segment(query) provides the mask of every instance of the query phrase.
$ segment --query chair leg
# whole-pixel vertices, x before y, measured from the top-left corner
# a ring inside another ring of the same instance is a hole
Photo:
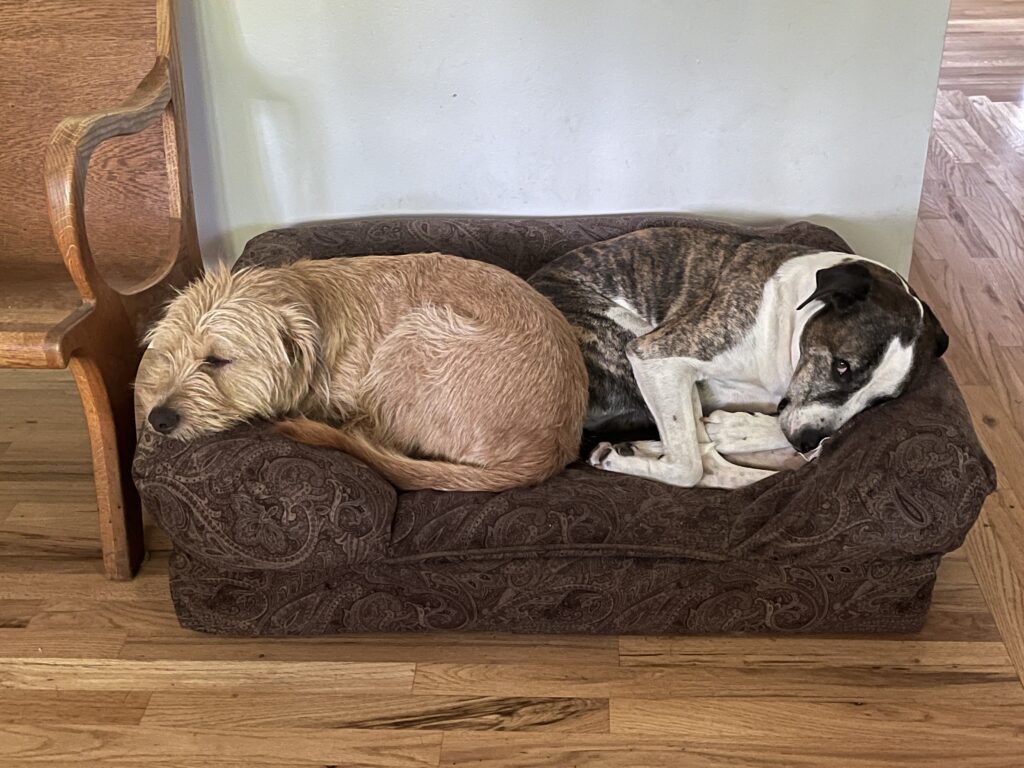
[[[134,576],[145,554],[140,498],[130,475],[136,440],[131,383],[134,377],[138,362],[106,356],[77,355],[72,357],[69,364],[77,383],[89,431],[99,517],[104,566],[107,577],[114,580],[128,580]]]

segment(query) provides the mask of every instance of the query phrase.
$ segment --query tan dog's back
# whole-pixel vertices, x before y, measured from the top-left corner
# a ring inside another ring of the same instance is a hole
[[[437,253],[299,263],[283,269],[299,280],[322,327],[322,361],[330,372],[332,400],[339,404],[346,421],[339,428],[305,419],[282,423],[281,430],[300,441],[333,446],[358,456],[403,489],[494,490],[539,482],[559,471],[576,456],[586,404],[586,374],[579,346],[567,321],[552,304],[519,278],[492,265]],[[332,418],[313,409],[309,417]]]

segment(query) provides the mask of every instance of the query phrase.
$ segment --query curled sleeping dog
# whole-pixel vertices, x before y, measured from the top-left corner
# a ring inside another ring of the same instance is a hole
[[[676,486],[741,487],[767,477],[772,471],[733,464],[720,455],[777,450],[791,445],[801,453],[812,450],[860,411],[902,394],[945,350],[948,340],[934,315],[897,273],[882,265],[847,253],[825,252],[801,245],[771,242],[758,237],[685,226],[641,230],[567,253],[539,270],[529,281],[561,310],[576,330],[588,369],[590,394],[585,429],[595,432],[633,432],[656,426],[660,440],[599,444],[590,455],[590,463],[603,469],[656,479]]]
[[[211,272],[185,289],[150,333],[149,360],[136,383],[138,397],[152,427],[165,435],[185,439],[223,430],[249,419],[288,419],[278,428],[299,441],[338,448],[364,461],[401,489],[496,490],[537,483],[556,473],[576,457],[587,397],[586,370],[571,327],[551,303],[519,278],[496,266],[439,253],[301,261],[283,267]]]

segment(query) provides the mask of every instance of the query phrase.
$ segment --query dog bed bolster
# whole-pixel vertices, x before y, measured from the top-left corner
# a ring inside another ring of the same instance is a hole
[[[212,435],[186,443],[161,437],[148,427],[141,438],[134,465],[134,477],[146,508],[179,549],[207,561],[238,568],[266,570],[312,569],[325,564],[354,564],[379,560],[386,556],[396,504],[395,488],[357,459],[343,453],[300,444],[275,433],[267,424],[243,426],[227,433]]]
[[[279,266],[302,259],[320,259],[371,254],[392,255],[421,252],[442,252],[495,264],[526,278],[553,259],[581,246],[615,237],[641,228],[692,225],[697,224],[720,232],[755,235],[774,242],[797,242],[829,251],[851,252],[850,246],[832,230],[809,222],[801,221],[779,226],[747,226],[686,214],[660,214],[656,213],[524,218],[484,216],[421,217],[413,216],[372,217],[300,225],[261,233],[248,242],[234,269],[256,266]]]

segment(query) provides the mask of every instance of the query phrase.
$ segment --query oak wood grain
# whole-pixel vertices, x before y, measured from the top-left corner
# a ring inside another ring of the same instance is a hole
[[[11,659],[24,659],[39,658],[46,659],[63,658],[70,659],[99,658],[114,659],[118,657],[125,641],[126,633],[120,630],[99,630],[86,634],[71,630],[42,630],[27,628],[6,629],[0,633],[0,669],[12,663]],[[0,672],[0,680],[4,673]]]
[[[931,703],[913,701],[880,703],[869,700],[849,702],[812,702],[765,698],[753,700],[713,698],[663,701],[616,699],[611,704],[611,732],[622,735],[678,738],[697,746],[709,745],[727,746],[738,743],[759,747],[766,753],[788,750],[801,735],[812,731],[825,759],[842,763],[848,760],[863,760],[869,744],[871,759],[881,762],[904,760],[941,763],[956,755],[955,764],[962,765],[972,757],[983,757],[982,765],[996,759],[1003,766],[1020,757],[1024,744],[1024,690],[1010,683],[1005,696],[995,699],[969,697],[950,690],[935,692]],[[968,755],[960,750],[966,738],[973,747]]]
[[[130,628],[129,637],[122,652],[122,658],[140,660],[172,659],[185,657],[212,661],[223,660],[306,661],[393,661],[423,663],[435,662],[516,663],[543,663],[559,665],[617,664],[620,659],[615,637],[554,636],[539,644],[534,636],[465,634],[409,635],[366,635],[308,638],[255,638],[197,637],[195,633],[174,628],[170,631],[153,632],[148,628]]]
[[[4,765],[89,766],[162,766],[166,768],[189,768],[193,766],[260,768],[267,766],[361,766],[385,768],[421,768],[438,765],[442,734],[417,732],[381,732],[365,730],[319,729],[279,730],[271,737],[260,729],[223,730],[208,728],[182,730],[149,726],[48,724],[44,725],[0,725],[0,762]]]
[[[1,688],[0,693],[0,723],[11,725],[139,725],[150,701],[151,694],[137,691],[29,691]]]
[[[948,360],[972,412],[981,441],[998,469],[1000,492],[989,501],[967,541],[969,558],[1009,656],[1020,674],[1024,673],[1024,599],[1021,582],[1024,535],[1018,501],[1024,489],[1024,294],[1024,112],[1019,104],[1024,97],[1024,3],[1019,0],[953,0],[921,208],[910,280],[948,325],[953,339]]]
[[[1024,16],[1020,0],[952,0],[940,77],[940,87],[973,95],[982,95],[997,101],[1018,101],[1021,97],[1021,85],[1024,80]]]
[[[608,700],[565,697],[488,697],[385,695],[314,691],[288,692],[269,697],[260,692],[215,693],[171,690],[154,693],[145,711],[144,724],[186,729],[208,727],[288,729],[297,728],[345,728],[383,730],[504,731],[559,731],[579,733],[608,733]]]
[[[793,739],[786,745],[768,745],[756,739],[708,738],[685,738],[664,733],[639,735],[627,734],[565,736],[530,733],[445,733],[441,755],[441,765],[480,768],[562,768],[566,766],[586,766],[590,768],[759,768],[770,766],[777,768],[876,768],[887,765],[933,768],[942,765],[968,766],[972,768],[1010,768],[1019,765],[1015,742],[987,737],[979,745],[966,748],[945,739],[933,742],[912,737],[904,738],[895,730],[884,740],[871,738],[840,740],[821,738],[814,728],[817,720],[793,726]]]
[[[723,665],[702,664],[690,667],[618,666],[614,667],[564,668],[548,665],[418,664],[413,692],[432,696],[442,692],[463,695],[504,696],[565,696],[587,698],[645,697],[652,698],[708,697],[777,698],[855,701],[866,699],[894,701],[925,700],[939,690],[954,688],[962,695],[995,696],[1003,689],[1023,693],[1013,666],[989,667],[971,672],[958,669],[917,666],[843,667],[794,664],[742,666],[731,663]]]
[[[806,669],[816,667],[923,667],[956,668],[963,671],[1004,670],[1010,666],[1011,661],[1001,640],[987,642],[950,640],[922,641],[916,638],[864,639],[807,637],[803,638],[720,637],[660,637],[628,636],[619,639],[620,659],[623,666],[675,666],[738,665],[756,668],[768,665]]]
[[[980,583],[984,585],[986,593],[990,595],[990,605],[997,624],[1001,630],[1008,653],[1015,665],[1020,676],[1024,681],[1024,581],[1019,570],[1023,558],[1018,549],[1012,556],[1008,552],[1007,543],[1021,542],[1018,510],[1006,510],[997,498],[987,504],[978,523],[968,535],[967,545],[972,556],[972,563]]]
[[[137,662],[111,659],[14,658],[0,660],[0,688],[47,690],[162,690],[217,689],[265,691],[269,694],[285,690],[322,691],[345,691],[351,693],[410,692],[413,679],[413,665],[400,663],[308,662],[195,662],[189,661]]]

